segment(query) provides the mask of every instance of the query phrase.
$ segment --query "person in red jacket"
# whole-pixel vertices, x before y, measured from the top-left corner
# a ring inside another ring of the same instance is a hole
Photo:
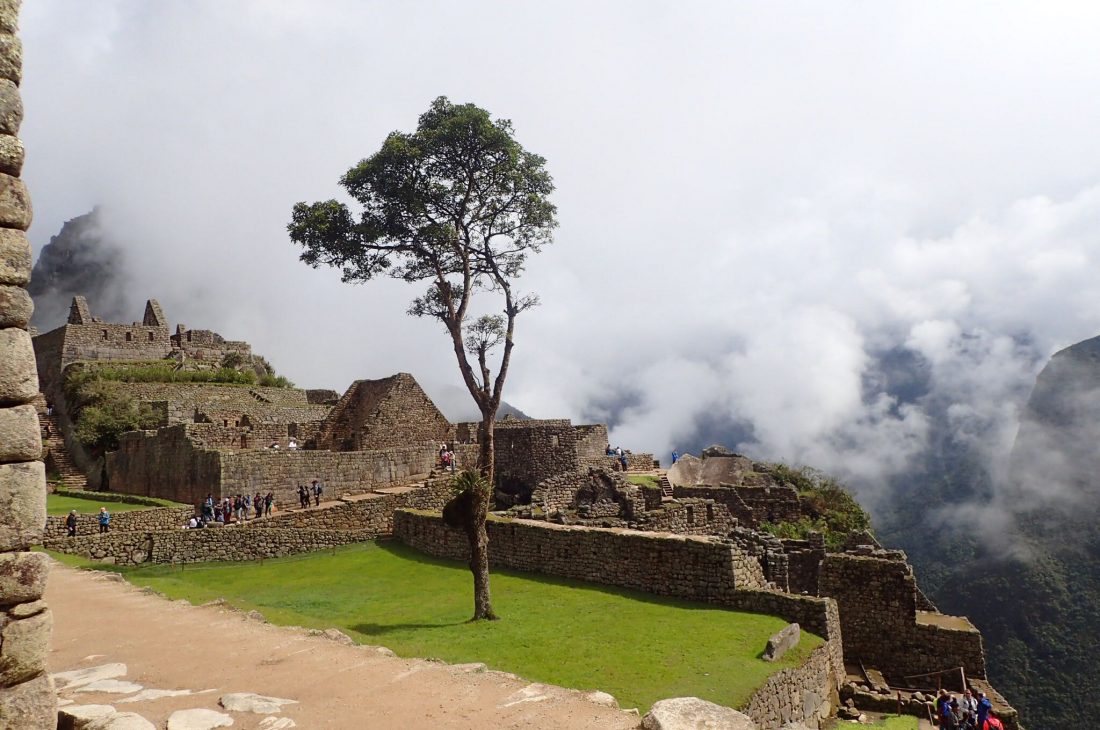
[[[991,711],[989,716],[986,720],[981,729],[982,730],[1004,730],[1004,726],[1001,721],[997,716],[996,713]]]

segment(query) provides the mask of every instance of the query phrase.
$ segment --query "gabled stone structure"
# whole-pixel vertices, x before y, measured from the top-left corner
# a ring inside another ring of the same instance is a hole
[[[316,448],[333,451],[351,451],[374,450],[430,443],[437,446],[452,440],[452,426],[409,373],[398,373],[390,377],[376,380],[358,380],[351,385],[323,422],[316,440]]]
[[[67,365],[77,361],[128,361],[159,360],[171,356],[216,364],[230,352],[246,358],[251,358],[251,347],[247,342],[230,341],[209,330],[188,330],[180,324],[175,334],[171,334],[167,318],[156,299],[147,300],[142,321],[130,324],[106,323],[94,317],[84,296],[75,296],[72,302],[67,324],[34,337],[34,347],[42,389],[50,398],[57,400],[61,373]]]

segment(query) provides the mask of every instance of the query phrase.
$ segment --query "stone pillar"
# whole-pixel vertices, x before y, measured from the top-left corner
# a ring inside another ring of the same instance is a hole
[[[23,159],[23,146],[17,136],[23,113],[19,89],[22,65],[22,45],[15,34],[20,0],[0,0],[0,730],[55,728],[57,715],[55,689],[45,669],[52,619],[43,599],[49,559],[42,554],[28,552],[29,545],[40,540],[45,524],[45,478],[39,422],[32,402],[39,388],[32,344],[27,328],[33,306],[25,287],[31,272],[31,251],[25,233],[31,222],[31,203],[20,176]]]

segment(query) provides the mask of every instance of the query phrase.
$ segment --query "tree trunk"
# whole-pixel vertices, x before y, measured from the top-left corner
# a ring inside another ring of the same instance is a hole
[[[494,464],[494,418],[487,415],[479,426],[479,440],[480,448],[478,469],[485,480],[485,486],[477,491],[467,503],[466,528],[471,554],[469,566],[474,577],[474,611],[473,620],[494,620],[498,618],[492,611],[489,576],[488,539],[486,528],[486,520],[490,497],[493,490]]]

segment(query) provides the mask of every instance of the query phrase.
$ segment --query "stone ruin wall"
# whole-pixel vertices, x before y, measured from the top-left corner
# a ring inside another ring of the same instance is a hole
[[[32,341],[27,328],[34,307],[26,290],[32,266],[31,250],[25,234],[32,216],[29,194],[20,178],[24,149],[17,135],[24,114],[19,89],[22,71],[22,46],[16,34],[20,0],[1,0],[0,5],[0,726],[7,728],[48,728],[56,726],[56,695],[46,667],[53,618],[43,598],[49,560],[44,554],[28,552],[29,546],[39,541],[46,518],[46,488],[39,423],[34,404],[39,388]]]
[[[578,465],[576,432],[568,419],[540,420],[527,420],[505,419],[496,423],[494,430],[496,481],[505,491],[514,492],[532,491],[537,485],[551,477],[576,470]]]
[[[830,646],[826,644],[815,649],[805,663],[799,667],[781,670],[769,676],[762,687],[756,690],[742,711],[750,717],[761,730],[774,730],[792,722],[801,722],[809,728],[817,728],[835,709],[839,700],[837,681],[830,658]]]
[[[352,530],[280,529],[252,529],[233,527],[189,530],[182,529],[151,532],[112,532],[105,535],[86,536],[48,541],[45,546],[50,549],[99,561],[121,565],[134,565],[146,563],[173,564],[221,561],[249,561],[330,549],[353,543],[370,541],[378,537],[379,533],[370,529]]]
[[[436,447],[426,446],[350,452],[267,450],[229,451],[198,446],[188,431],[197,426],[182,424],[152,432],[131,432],[121,436],[119,449],[106,455],[106,465],[110,489],[120,492],[167,499],[187,504],[198,504],[209,494],[219,497],[235,495],[274,492],[277,505],[297,505],[297,484],[309,485],[316,478],[324,484],[326,500],[337,499],[344,495],[364,493],[376,488],[407,484],[413,476],[426,475],[437,465]]]
[[[637,453],[631,452],[625,454],[627,461],[627,471],[651,471],[655,468],[656,460],[652,454],[643,452]],[[609,456],[602,452],[597,455],[580,458],[581,466],[613,470],[618,470],[622,467],[618,456]]]
[[[726,536],[736,527],[736,523],[725,506],[712,500],[694,499],[685,499],[675,503],[668,503],[654,510],[647,510],[644,514],[644,518],[638,521],[637,529],[648,531],[671,532],[679,534]]]
[[[840,620],[834,600],[762,590],[747,584],[744,573],[755,560],[742,555],[735,545],[705,538],[643,532],[560,526],[546,523],[490,519],[487,524],[492,565],[641,590],[650,593],[722,605],[733,609],[782,617],[827,640],[802,667],[775,673],[746,704],[746,712],[764,730],[773,730],[791,721],[803,721],[816,728],[819,711],[828,711],[844,673]],[[463,532],[444,526],[440,515],[399,509],[394,516],[394,535],[404,543],[427,554],[458,560],[468,560],[468,544]]]
[[[797,522],[802,516],[801,508],[797,492],[794,488],[783,486],[697,485],[693,486],[674,486],[674,497],[710,499],[727,506],[732,515],[743,525],[755,527],[764,522]]]
[[[968,676],[982,678],[987,676],[981,634],[964,619],[917,612],[916,583],[911,568],[903,559],[850,554],[828,554],[821,566],[819,593],[836,600],[840,610],[846,661],[877,667],[887,678],[898,679],[923,673],[963,667]],[[924,616],[945,625],[928,623]]]
[[[389,449],[431,443],[437,451],[440,445],[452,439],[452,426],[420,387],[413,377],[406,373],[399,373],[389,378],[355,382],[331,410],[317,437],[317,448],[336,451]]]
[[[604,456],[609,442],[608,430],[605,424],[574,425],[577,457],[583,462],[585,458]]]
[[[195,507],[167,507],[118,512],[112,512],[110,503],[103,503],[111,513],[110,528],[112,532],[159,531],[181,529],[195,513]],[[67,537],[66,515],[47,516],[43,540],[61,539]],[[98,514],[77,514],[77,536],[86,536],[99,535]]]

